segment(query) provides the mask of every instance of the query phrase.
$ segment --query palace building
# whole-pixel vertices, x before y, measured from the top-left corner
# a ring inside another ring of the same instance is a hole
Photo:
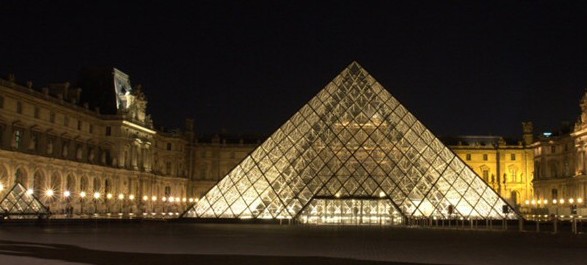
[[[516,214],[507,215],[508,203],[438,139],[357,63],[353,62],[264,142],[252,152],[201,198],[184,216],[202,218],[279,219],[295,220],[302,223],[361,224],[400,224],[415,218],[517,218]]]
[[[86,71],[79,83],[88,87],[76,87],[69,83],[53,84],[35,89],[30,81],[20,86],[12,75],[6,80],[0,79],[0,187],[2,196],[15,183],[20,183],[55,213],[98,213],[115,212],[126,213],[162,211],[170,210],[179,211],[188,204],[189,197],[187,191],[188,183],[193,164],[189,157],[189,144],[193,139],[193,125],[189,122],[185,133],[172,133],[155,130],[151,119],[147,112],[147,100],[140,86],[132,87],[128,76],[115,68]]]
[[[171,131],[156,129],[147,110],[147,96],[140,85],[132,86],[128,75],[117,69],[85,69],[75,84],[66,83],[52,84],[38,88],[30,82],[18,83],[13,75],[0,80],[0,197],[15,183],[20,183],[55,213],[73,212],[79,214],[116,212],[126,214],[180,212],[202,197],[261,146],[263,141],[260,137],[222,133],[211,135],[197,135],[192,120],[187,119],[184,128]],[[535,154],[539,154],[539,144],[551,145],[555,137],[533,143],[531,123],[525,123],[522,141],[495,136],[442,137],[440,145],[447,147],[485,183],[513,206],[534,198],[533,186]],[[574,184],[553,184],[541,190],[557,190],[558,194],[566,194]],[[556,147],[561,161],[570,156],[574,145],[569,142],[567,149]],[[569,182],[559,174],[555,183]],[[567,141],[575,136],[584,135],[575,133],[566,137]],[[355,107],[368,107],[368,103],[362,102]],[[565,162],[557,162],[561,171]],[[404,211],[400,204],[392,207]],[[535,163],[544,163],[540,158]],[[538,168],[553,168],[546,165]]]

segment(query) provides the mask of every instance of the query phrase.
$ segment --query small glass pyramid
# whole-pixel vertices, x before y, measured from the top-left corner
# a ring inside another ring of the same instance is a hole
[[[295,219],[303,223],[336,223],[341,224],[372,223],[397,224],[409,218],[516,218],[502,215],[502,207],[508,204],[440,141],[369,74],[358,63],[353,62],[264,142],[249,155],[191,208],[185,213],[183,217],[219,218]]]
[[[11,190],[9,190],[5,196],[0,202],[0,215],[6,216],[11,219],[17,219],[36,218],[42,216],[46,217],[50,214],[49,209],[40,202],[33,194],[27,193],[27,189],[19,183],[15,183]]]

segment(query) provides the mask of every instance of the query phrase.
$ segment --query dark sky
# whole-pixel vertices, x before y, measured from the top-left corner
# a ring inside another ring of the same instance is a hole
[[[469,135],[488,134],[514,136],[521,135],[521,121],[533,121],[538,131],[555,128],[564,120],[574,122],[580,111],[578,103],[587,85],[587,4],[583,1],[410,1],[400,4],[389,1],[322,1],[239,1],[235,2],[195,1],[180,4],[169,1],[147,1],[131,4],[106,1],[2,1],[0,8],[0,74],[14,73],[21,83],[31,80],[39,87],[51,82],[74,81],[82,67],[112,65],[129,74],[134,85],[142,83],[149,100],[149,109],[156,123],[170,127],[182,126],[184,118],[193,117],[200,132],[212,132],[224,129],[233,133],[271,133],[311,98],[352,61],[356,60],[437,135]]]

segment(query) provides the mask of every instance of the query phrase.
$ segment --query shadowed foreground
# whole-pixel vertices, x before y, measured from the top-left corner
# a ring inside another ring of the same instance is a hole
[[[282,265],[305,264],[387,264],[391,265],[410,264],[519,264],[584,264],[584,254],[587,249],[586,235],[521,233],[509,231],[474,231],[369,226],[311,226],[219,224],[159,223],[121,223],[117,224],[99,223],[80,225],[16,226],[0,226],[0,264],[62,264],[129,265],[138,264],[278,264]]]

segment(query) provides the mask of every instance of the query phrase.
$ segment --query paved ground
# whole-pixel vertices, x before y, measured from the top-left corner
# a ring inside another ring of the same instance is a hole
[[[166,264],[277,264],[285,265],[304,264],[501,264],[586,264],[587,236],[583,235],[537,233],[465,231],[384,227],[287,226],[267,225],[148,223],[128,224],[56,225],[42,227],[30,226],[0,226],[0,264],[95,264],[99,265]]]

